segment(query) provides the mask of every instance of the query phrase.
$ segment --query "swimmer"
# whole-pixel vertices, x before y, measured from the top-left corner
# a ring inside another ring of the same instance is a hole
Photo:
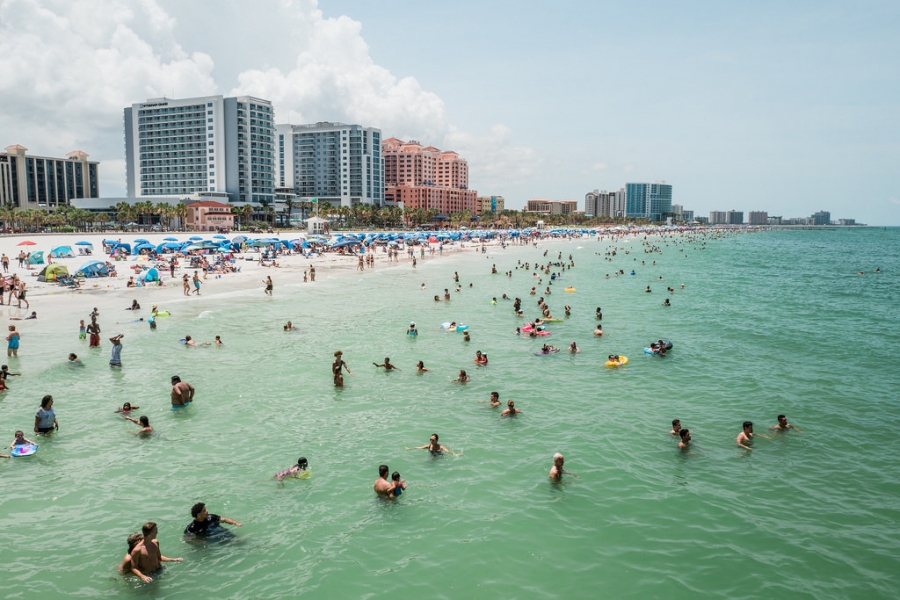
[[[33,441],[24,437],[24,432],[20,430],[17,430],[14,435],[15,436],[13,442],[9,446],[11,449],[17,446],[26,445],[38,445]]]
[[[499,397],[499,393],[495,391],[490,393],[490,399],[489,401],[492,408],[499,407],[501,403]]]
[[[426,291],[426,287],[425,283],[422,283],[420,289],[424,291],[425,289]]]
[[[441,300],[439,296],[437,295],[435,295],[434,298],[434,302],[440,302]]]
[[[133,405],[129,402],[124,402],[123,406],[115,411],[117,413],[129,413],[133,410],[139,409],[141,407],[137,405]]]
[[[745,421],[743,424],[743,431],[737,435],[736,441],[737,445],[747,450],[753,449],[750,445],[754,436],[760,436],[770,440],[773,439],[761,434],[754,434],[753,429],[753,425],[751,421]]]
[[[569,305],[565,305],[564,308],[564,312],[567,317],[571,316],[571,308]]]
[[[383,367],[387,371],[396,370],[400,371],[401,369],[390,363],[389,357],[385,357],[383,363],[379,364],[373,362],[372,364],[377,367]]]
[[[691,436],[689,429],[681,429],[679,432],[680,440],[678,444],[678,447],[681,452],[685,454],[691,454],[690,449]]]
[[[411,322],[409,326],[407,331],[407,335],[412,336],[417,336],[418,334],[418,330],[417,330],[415,322]]]
[[[679,419],[674,419],[672,422],[672,429],[669,434],[674,437],[678,437],[682,428],[681,423]]]
[[[487,355],[482,353],[483,352],[477,349],[474,362],[479,365],[488,365],[488,359]]]
[[[295,465],[294,465],[288,469],[278,472],[275,476],[275,480],[282,481],[285,477],[294,478],[299,478],[305,474],[309,474],[308,467],[308,460],[304,457],[300,457]]]
[[[770,427],[769,428],[770,431],[774,431],[785,432],[790,429],[792,429],[799,433],[803,432],[788,422],[785,415],[781,414],[777,416],[777,424]]]
[[[139,532],[134,532],[128,536],[127,541],[128,549],[122,562],[118,568],[118,572],[121,574],[129,574],[132,570],[132,564],[131,553],[137,544],[143,541],[143,534]]]
[[[514,400],[510,399],[507,404],[507,409],[505,409],[501,412],[501,416],[506,416],[513,417],[518,414],[522,412],[520,409],[515,408],[515,404]]]
[[[593,333],[593,335],[598,337],[604,335],[602,328],[602,325],[598,324]]]
[[[36,311],[32,311],[32,313],[28,316],[24,318],[15,317],[8,319],[11,320],[26,320],[37,319]]]
[[[650,293],[652,291],[649,285],[648,285],[646,289],[645,290],[646,293]]]
[[[560,452],[553,455],[553,465],[548,474],[552,482],[561,482],[562,477],[564,474],[578,476],[573,473],[564,469],[564,457]]]
[[[285,331],[293,331],[295,328],[290,320],[283,327],[284,332]]]
[[[194,347],[201,346],[210,346],[212,343],[206,342],[199,343],[192,339],[191,335],[186,335],[183,342],[186,346],[190,346]]]
[[[454,456],[457,455],[439,443],[439,437],[437,433],[433,433],[428,444],[420,447],[406,448],[408,450],[413,450],[424,449],[429,451],[434,456],[440,456],[444,451]]]
[[[470,381],[470,379],[465,370],[460,370],[457,379],[451,381],[451,383],[457,383],[464,384]]]
[[[570,343],[569,350],[569,352],[574,354],[576,353],[580,353],[581,349],[577,347],[575,340]]]
[[[424,362],[420,360],[420,361],[417,362],[416,367],[416,372],[418,373],[422,373],[430,371],[424,366]]]
[[[342,358],[342,351],[340,350],[334,352],[335,359],[332,364],[332,368],[335,387],[343,387],[343,379],[342,370],[346,369],[349,375],[353,375],[347,364]]]
[[[407,488],[407,482],[404,480],[402,480],[399,472],[395,471],[391,475],[392,481],[393,490],[392,492],[394,497],[401,495],[403,491]]]
[[[470,340],[470,338],[468,330],[467,330],[462,333],[464,333],[463,340],[465,342],[469,342]]]
[[[140,435],[144,435],[149,434],[153,432],[153,427],[150,425],[148,416],[140,416],[139,419],[135,419],[129,416],[125,415],[124,417],[125,419],[141,426],[142,428],[138,431],[130,431],[129,433]]]
[[[394,497],[392,484],[387,479],[389,467],[383,464],[379,466],[379,476],[375,481],[373,486],[376,496],[394,499]]]
[[[130,554],[132,566],[131,572],[147,584],[153,581],[149,574],[160,570],[162,562],[182,562],[182,558],[170,558],[162,555],[156,537],[158,530],[156,523],[148,522],[142,528],[143,539],[135,545]]]
[[[223,343],[219,335],[216,335],[215,338],[214,345],[217,346],[221,346],[224,344]]]
[[[668,307],[672,305],[671,304],[669,298],[666,298],[663,303],[663,307],[664,306]]]
[[[68,358],[68,364],[71,366],[84,366],[82,361],[78,358],[76,354],[72,353],[69,353]]]

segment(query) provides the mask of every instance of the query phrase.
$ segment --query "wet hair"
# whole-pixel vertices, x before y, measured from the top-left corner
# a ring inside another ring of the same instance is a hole
[[[150,426],[149,419],[147,416],[143,415],[139,417],[139,422],[145,427],[146,427]]]
[[[383,477],[387,475],[389,471],[389,466],[383,464],[379,466],[379,477]]]
[[[127,406],[128,411],[129,410],[131,409],[131,403],[129,402],[124,402],[123,407],[124,410]]]
[[[342,351],[340,350],[334,352],[334,356],[337,357],[342,355]]]
[[[746,428],[754,426],[752,425],[754,424],[750,421],[744,421],[743,424],[743,428],[747,429]]]
[[[395,482],[399,482],[401,478],[400,473],[396,471],[394,471],[391,476],[392,480]]]
[[[191,513],[192,517],[196,518],[205,508],[205,503],[201,502],[197,502],[199,503],[194,504],[191,509]]]
[[[424,368],[424,364],[421,360],[417,362],[417,368]]]
[[[433,437],[434,437],[435,441],[438,441],[439,439],[439,437],[437,433],[434,433],[430,436]]]
[[[192,339],[193,338],[189,335],[186,335],[185,338],[186,341],[191,341]]]
[[[17,437],[22,436],[24,436],[24,432],[20,430],[17,430],[14,435]]]
[[[69,359],[72,360],[77,359],[77,355],[73,353],[70,353],[69,355]]]
[[[138,543],[144,539],[143,533],[139,532],[132,532],[127,538],[128,552],[130,553]]]
[[[43,397],[41,403],[41,408],[42,408],[46,409],[53,400],[53,396],[48,394]]]
[[[783,414],[781,414],[777,416],[777,420],[787,419],[785,418],[787,417]]]
[[[679,433],[680,436],[683,441],[688,434],[689,436],[690,431],[689,429],[681,429]]]
[[[297,465],[302,469],[306,469],[308,465],[308,460],[304,457],[300,457],[299,459],[298,457]]]
[[[143,525],[142,530],[143,537],[146,538],[155,530],[157,529],[157,524],[154,522],[148,522]]]
[[[677,426],[680,426],[680,420],[678,419],[674,419],[672,422],[672,424],[673,428]]]
[[[181,382],[181,380],[179,376],[176,375],[171,377],[171,382],[174,383],[172,384]]]
[[[495,397],[499,398],[499,393],[495,391],[492,391],[490,394],[490,395],[492,398]]]
[[[509,399],[507,405],[508,403],[508,407],[513,408],[515,404],[514,401],[515,400]]]

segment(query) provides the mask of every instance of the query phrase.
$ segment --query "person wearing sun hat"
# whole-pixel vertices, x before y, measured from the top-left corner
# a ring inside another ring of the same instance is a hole
[[[407,334],[407,335],[412,336],[417,336],[418,334],[418,330],[417,330],[415,322],[411,322],[408,329]]]

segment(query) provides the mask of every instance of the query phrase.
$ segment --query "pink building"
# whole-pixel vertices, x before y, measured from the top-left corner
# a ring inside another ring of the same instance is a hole
[[[389,202],[402,203],[405,208],[433,209],[445,214],[462,211],[476,211],[477,192],[468,188],[468,164],[454,151],[442,151],[432,146],[424,147],[417,141],[404,142],[396,138],[389,138],[381,143],[385,166],[385,200]]]
[[[189,211],[185,220],[185,225],[187,229],[197,231],[215,231],[220,229],[229,230],[233,228],[234,224],[234,216],[229,205],[213,201],[201,201],[191,203],[187,205]]]

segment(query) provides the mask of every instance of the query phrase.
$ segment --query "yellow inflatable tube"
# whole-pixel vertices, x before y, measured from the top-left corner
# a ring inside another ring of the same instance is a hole
[[[613,368],[624,365],[628,363],[628,358],[624,356],[620,356],[618,361],[609,360],[605,362],[605,366]]]

